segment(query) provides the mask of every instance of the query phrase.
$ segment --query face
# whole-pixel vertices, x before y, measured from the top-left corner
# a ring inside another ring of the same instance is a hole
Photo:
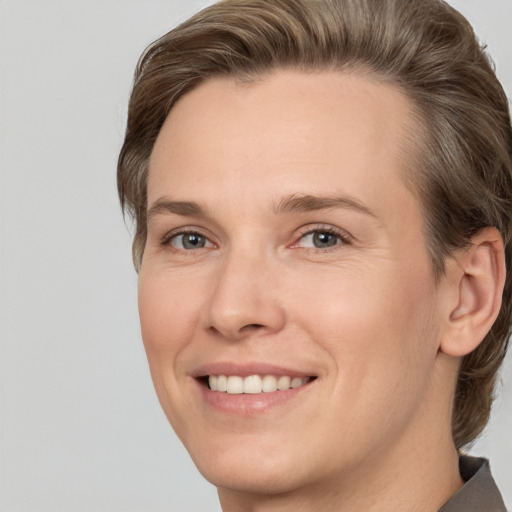
[[[438,347],[438,294],[425,244],[420,206],[401,178],[408,165],[403,134],[412,126],[408,100],[394,89],[362,77],[331,72],[308,74],[283,70],[247,86],[228,79],[211,79],[182,98],[171,112],[160,133],[151,156],[148,186],[148,236],[140,274],[139,303],[143,338],[155,387],[164,411],[203,475],[221,488],[255,492],[283,492],[334,479],[345,479],[379,460],[399,459],[436,426],[435,366]]]

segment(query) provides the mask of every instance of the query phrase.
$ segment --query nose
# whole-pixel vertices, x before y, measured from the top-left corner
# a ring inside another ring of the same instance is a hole
[[[217,274],[214,287],[211,292],[206,319],[208,330],[228,340],[236,341],[252,336],[260,336],[277,333],[283,328],[286,322],[286,317],[279,285],[279,269],[274,266],[262,257],[240,253],[230,255],[223,263]]]

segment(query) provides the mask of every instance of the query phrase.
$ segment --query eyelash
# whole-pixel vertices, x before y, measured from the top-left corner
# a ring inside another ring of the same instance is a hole
[[[298,240],[291,245],[292,248],[299,247],[298,244],[307,236],[315,233],[319,233],[332,235],[338,238],[338,243],[331,247],[319,248],[311,247],[305,248],[316,253],[324,253],[338,250],[342,246],[352,244],[352,237],[346,232],[335,228],[331,226],[319,225],[313,227],[309,226],[302,232],[301,232],[296,240]]]
[[[352,238],[347,232],[336,229],[331,226],[318,225],[313,227],[309,226],[301,232],[294,242],[289,246],[292,248],[300,248],[299,243],[307,236],[316,233],[321,233],[336,236],[339,242],[330,247],[322,248],[308,247],[307,250],[319,253],[324,253],[339,249],[340,246],[352,244]],[[191,228],[186,230],[186,228],[179,231],[173,231],[166,234],[161,241],[161,246],[168,247],[177,252],[185,251],[188,252],[194,252],[200,249],[192,250],[193,249],[188,250],[176,248],[172,246],[171,241],[175,238],[189,234],[193,235],[197,235],[204,238],[215,247],[215,244],[204,234],[200,230]]]
[[[168,233],[162,238],[161,243],[162,246],[170,247],[172,249],[176,251],[181,251],[184,249],[179,249],[172,246],[171,241],[176,238],[186,235],[197,235],[205,239],[209,242],[214,245],[207,236],[197,229],[190,228],[190,229],[185,228],[178,231],[172,231]],[[194,252],[192,249],[186,252]]]

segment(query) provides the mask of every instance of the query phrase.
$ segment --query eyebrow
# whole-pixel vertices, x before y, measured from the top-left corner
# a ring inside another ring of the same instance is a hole
[[[153,203],[147,212],[147,219],[149,220],[155,216],[161,214],[173,214],[188,217],[192,216],[199,217],[207,217],[206,209],[196,202],[190,201],[175,201],[164,198],[160,198]]]
[[[376,218],[377,216],[371,209],[354,198],[346,196],[320,196],[296,194],[292,194],[281,199],[276,203],[274,203],[274,210],[276,214],[297,213],[336,208],[344,208],[353,210]],[[176,201],[167,199],[164,197],[155,201],[147,211],[147,221],[155,216],[161,214],[172,214],[187,217],[208,217],[206,209],[198,203],[193,201]]]
[[[377,218],[375,212],[354,198],[347,196],[321,196],[293,194],[282,199],[274,206],[275,213],[287,213],[304,212],[336,208],[347,208]]]

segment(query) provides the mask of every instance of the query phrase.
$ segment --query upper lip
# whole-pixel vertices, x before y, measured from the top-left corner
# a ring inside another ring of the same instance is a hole
[[[279,376],[302,377],[313,377],[317,375],[313,372],[305,371],[266,363],[254,362],[234,362],[220,361],[204,364],[194,369],[191,373],[192,376],[198,378],[213,375],[228,375],[246,377],[252,375],[268,375]]]

